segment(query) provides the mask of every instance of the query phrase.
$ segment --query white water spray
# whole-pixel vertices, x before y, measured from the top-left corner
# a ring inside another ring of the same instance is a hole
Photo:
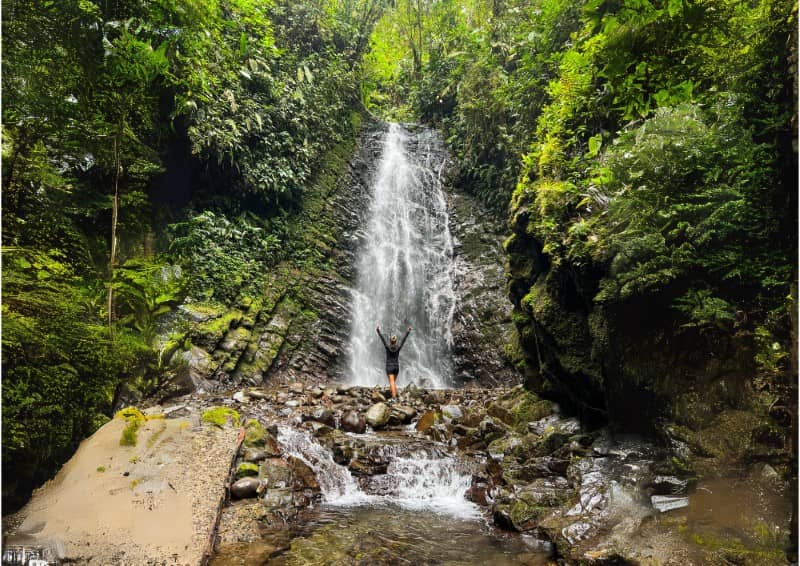
[[[409,325],[415,327],[400,355],[399,385],[414,383],[420,386],[441,388],[451,386],[452,319],[455,308],[453,276],[453,245],[441,179],[446,161],[446,154],[438,138],[432,131],[422,130],[413,134],[393,123],[383,137],[383,150],[372,185],[373,193],[365,239],[360,250],[357,268],[357,286],[353,294],[353,316],[349,347],[349,380],[353,385],[385,385],[384,349],[375,331],[376,324],[380,324],[385,335],[397,334],[400,339]]]
[[[435,450],[428,451],[421,449],[406,452],[399,446],[386,445],[384,452],[381,456],[390,460],[386,474],[372,477],[381,485],[380,494],[368,489],[364,492],[347,467],[338,464],[334,461],[329,450],[320,445],[307,431],[281,426],[279,430],[278,440],[284,452],[300,459],[313,469],[326,504],[339,507],[395,505],[408,510],[423,510],[463,519],[474,519],[480,517],[480,511],[475,504],[465,499],[465,494],[471,483],[471,474],[460,466],[455,458]]]

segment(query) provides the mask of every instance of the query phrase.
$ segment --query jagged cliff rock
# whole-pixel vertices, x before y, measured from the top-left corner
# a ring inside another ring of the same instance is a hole
[[[500,221],[472,196],[454,187],[449,194],[451,210],[451,231],[455,238],[455,261],[457,305],[453,325],[455,379],[463,383],[474,382],[486,387],[520,383],[523,377],[514,366],[509,355],[516,343],[516,333],[511,319],[512,305],[507,296],[505,260],[502,246],[504,227]]]

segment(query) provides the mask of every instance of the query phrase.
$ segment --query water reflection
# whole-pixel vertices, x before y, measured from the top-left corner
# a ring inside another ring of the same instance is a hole
[[[385,506],[350,509],[323,507],[315,511],[303,534],[293,540],[289,550],[268,563],[285,566],[360,564],[368,565],[440,564],[449,566],[487,564],[498,566],[521,564],[535,566],[548,564],[549,550],[533,539],[504,533],[475,520],[462,520],[452,517]]]

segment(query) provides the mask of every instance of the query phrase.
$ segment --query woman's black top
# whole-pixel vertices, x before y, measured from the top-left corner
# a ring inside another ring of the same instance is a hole
[[[378,329],[377,332],[386,350],[386,369],[387,375],[392,374],[396,375],[399,371],[399,353],[411,331],[408,330],[400,343],[393,346],[389,345],[384,337]]]

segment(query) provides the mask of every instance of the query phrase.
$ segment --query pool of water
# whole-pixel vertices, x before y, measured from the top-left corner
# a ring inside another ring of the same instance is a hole
[[[290,548],[265,562],[272,565],[292,566],[309,565],[406,565],[416,564],[457,566],[462,565],[491,565],[495,566],[516,565],[543,566],[549,563],[549,546],[533,538],[505,533],[487,525],[482,520],[470,520],[424,511],[412,511],[393,506],[374,506],[349,508],[322,506],[312,511],[301,532],[289,542]],[[231,547],[222,549],[212,563],[216,566],[248,564],[242,552]]]

